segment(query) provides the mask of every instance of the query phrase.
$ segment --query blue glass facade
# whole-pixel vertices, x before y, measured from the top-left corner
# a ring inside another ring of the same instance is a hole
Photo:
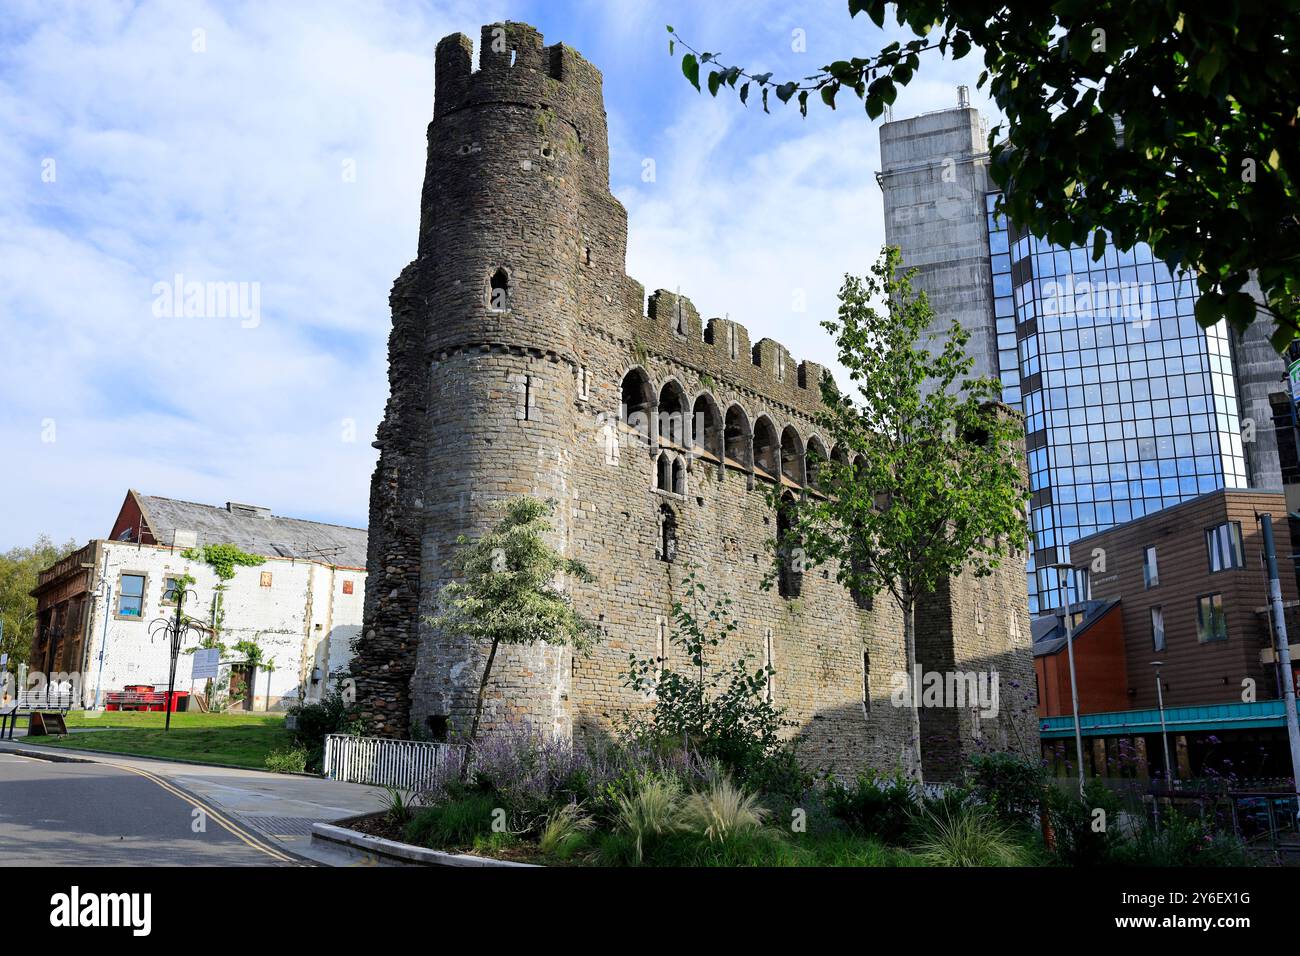
[[[1029,236],[1017,236],[994,211],[997,193],[986,196],[999,369],[1005,401],[1025,414],[1031,502],[1032,544],[1028,567],[1030,613],[1061,605],[1060,582],[1050,564],[1068,560],[1068,545],[1076,539],[1216,489],[1248,486],[1229,340],[1223,326],[1203,330],[1194,319],[1195,279],[1175,277],[1143,244],[1123,253],[1108,244],[1102,260],[1094,263],[1088,248],[1064,249]]]

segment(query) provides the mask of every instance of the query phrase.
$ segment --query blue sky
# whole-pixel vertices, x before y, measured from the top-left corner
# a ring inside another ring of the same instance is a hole
[[[834,58],[872,52],[897,35],[848,16],[846,0],[789,3],[565,2],[248,2],[6,0],[0,31],[0,334],[6,360],[0,382],[0,491],[8,505],[0,525],[0,549],[29,542],[43,531],[58,540],[105,536],[127,489],[217,504],[231,500],[267,505],[276,513],[364,526],[375,452],[370,445],[386,396],[387,295],[394,278],[415,253],[426,126],[433,110],[433,48],[442,36],[504,19],[522,20],[577,48],[603,71],[610,132],[612,189],[629,211],[628,273],[652,288],[681,288],[706,316],[725,315],[788,345],[795,356],[833,365],[832,345],[816,323],[830,313],[843,272],[866,272],[884,239],[878,171],[878,129],[855,100],[841,98],[840,110],[782,108],[772,114],[694,92],[667,53],[667,23],[696,45],[757,69],[801,77]],[[156,288],[180,273],[188,281],[257,284],[258,319],[156,315]],[[958,63],[932,58],[894,106],[898,118],[955,104],[957,84],[973,84],[980,67],[975,54]],[[656,180],[641,181],[646,158],[655,159]],[[806,294],[807,312],[793,311],[796,289]],[[806,52],[794,51],[795,30],[806,39]],[[990,112],[986,99],[972,89],[973,104]]]

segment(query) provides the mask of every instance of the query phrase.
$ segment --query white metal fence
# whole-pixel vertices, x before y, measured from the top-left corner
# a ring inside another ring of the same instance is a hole
[[[328,779],[413,790],[420,790],[446,762],[451,761],[458,767],[464,755],[464,747],[450,744],[342,735],[327,735],[325,744],[324,774]]]

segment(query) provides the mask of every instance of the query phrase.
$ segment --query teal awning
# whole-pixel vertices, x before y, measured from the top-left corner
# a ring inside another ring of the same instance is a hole
[[[1169,732],[1220,731],[1265,728],[1280,728],[1285,726],[1285,700],[1278,700],[1166,708],[1164,721]],[[1118,736],[1159,733],[1161,729],[1159,709],[1142,710],[1080,715],[1081,732],[1085,736]],[[1038,719],[1041,739],[1057,739],[1073,737],[1074,731],[1072,714]]]

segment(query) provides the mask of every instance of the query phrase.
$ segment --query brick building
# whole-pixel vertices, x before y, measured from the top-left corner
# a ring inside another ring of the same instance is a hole
[[[765,494],[778,481],[791,495],[812,493],[807,454],[836,454],[816,428],[821,369],[768,338],[752,343],[744,326],[720,318],[703,319],[689,299],[661,290],[650,295],[624,271],[627,213],[609,191],[608,152],[600,73],[568,46],[545,46],[532,26],[509,23],[484,26],[476,71],[471,40],[458,34],[440,41],[417,256],[393,287],[389,401],[376,443],[381,455],[372,483],[366,621],[354,664],[359,702],[375,732],[395,736],[464,731],[483,664],[483,649],[439,635],[427,626],[459,534],[477,538],[498,520],[501,500],[524,494],[555,500],[554,545],[592,568],[596,582],[570,585],[578,611],[598,622],[604,637],[586,658],[557,647],[503,648],[495,663],[483,725],[488,731],[519,720],[561,736],[606,734],[612,713],[639,704],[620,681],[630,652],[657,656],[667,644],[671,609],[687,567],[698,567],[715,592],[732,597],[743,626],[735,642],[776,669],[773,697],[795,719],[808,761],[844,769],[899,766],[910,734],[906,710],[890,705],[891,678],[905,669],[900,617],[889,598],[847,594],[829,569],[804,574],[795,587],[764,590],[776,520]],[[1023,561],[1012,560],[991,578],[955,580],[931,596],[919,613],[918,659],[923,670],[997,671],[1006,687],[1030,686],[1032,671]],[[927,777],[944,777],[977,742],[1034,749],[1033,715],[1006,695],[1000,716],[981,721],[972,708],[922,711]]]
[[[1156,661],[1175,770],[1182,777],[1232,770],[1258,776],[1290,775],[1285,736],[1282,681],[1296,677],[1278,672],[1257,514],[1271,513],[1291,650],[1300,652],[1300,614],[1285,496],[1278,491],[1215,491],[1139,519],[1073,542],[1070,562],[1085,575],[1089,601],[1073,607],[1079,626],[1075,651],[1083,731],[1089,742],[1088,760],[1094,773],[1135,772],[1120,755],[1145,752],[1149,771],[1158,770],[1159,726]],[[1060,685],[1041,689],[1044,748],[1050,754],[1072,754],[1068,740],[1073,734],[1068,678],[1062,650],[1049,655],[1043,639],[1035,642],[1037,661],[1055,657]]]
[[[38,575],[37,622],[28,663],[29,679],[72,685],[84,707],[131,684],[166,689],[170,662],[167,642],[150,634],[150,623],[174,612],[166,594],[170,580],[182,574],[195,578],[185,614],[205,623],[212,620],[219,578],[209,565],[182,553],[205,544],[231,544],[266,559],[260,566],[238,567],[221,595],[221,640],[228,648],[223,679],[231,676],[248,709],[276,709],[304,699],[319,699],[333,676],[347,671],[352,641],[359,632],[365,591],[365,531],[272,515],[269,509],[234,503],[212,506],[129,492],[107,538],[94,540]],[[233,645],[244,640],[256,642],[275,667],[271,674],[242,665]],[[177,690],[190,690],[191,657],[182,654],[177,667]]]

